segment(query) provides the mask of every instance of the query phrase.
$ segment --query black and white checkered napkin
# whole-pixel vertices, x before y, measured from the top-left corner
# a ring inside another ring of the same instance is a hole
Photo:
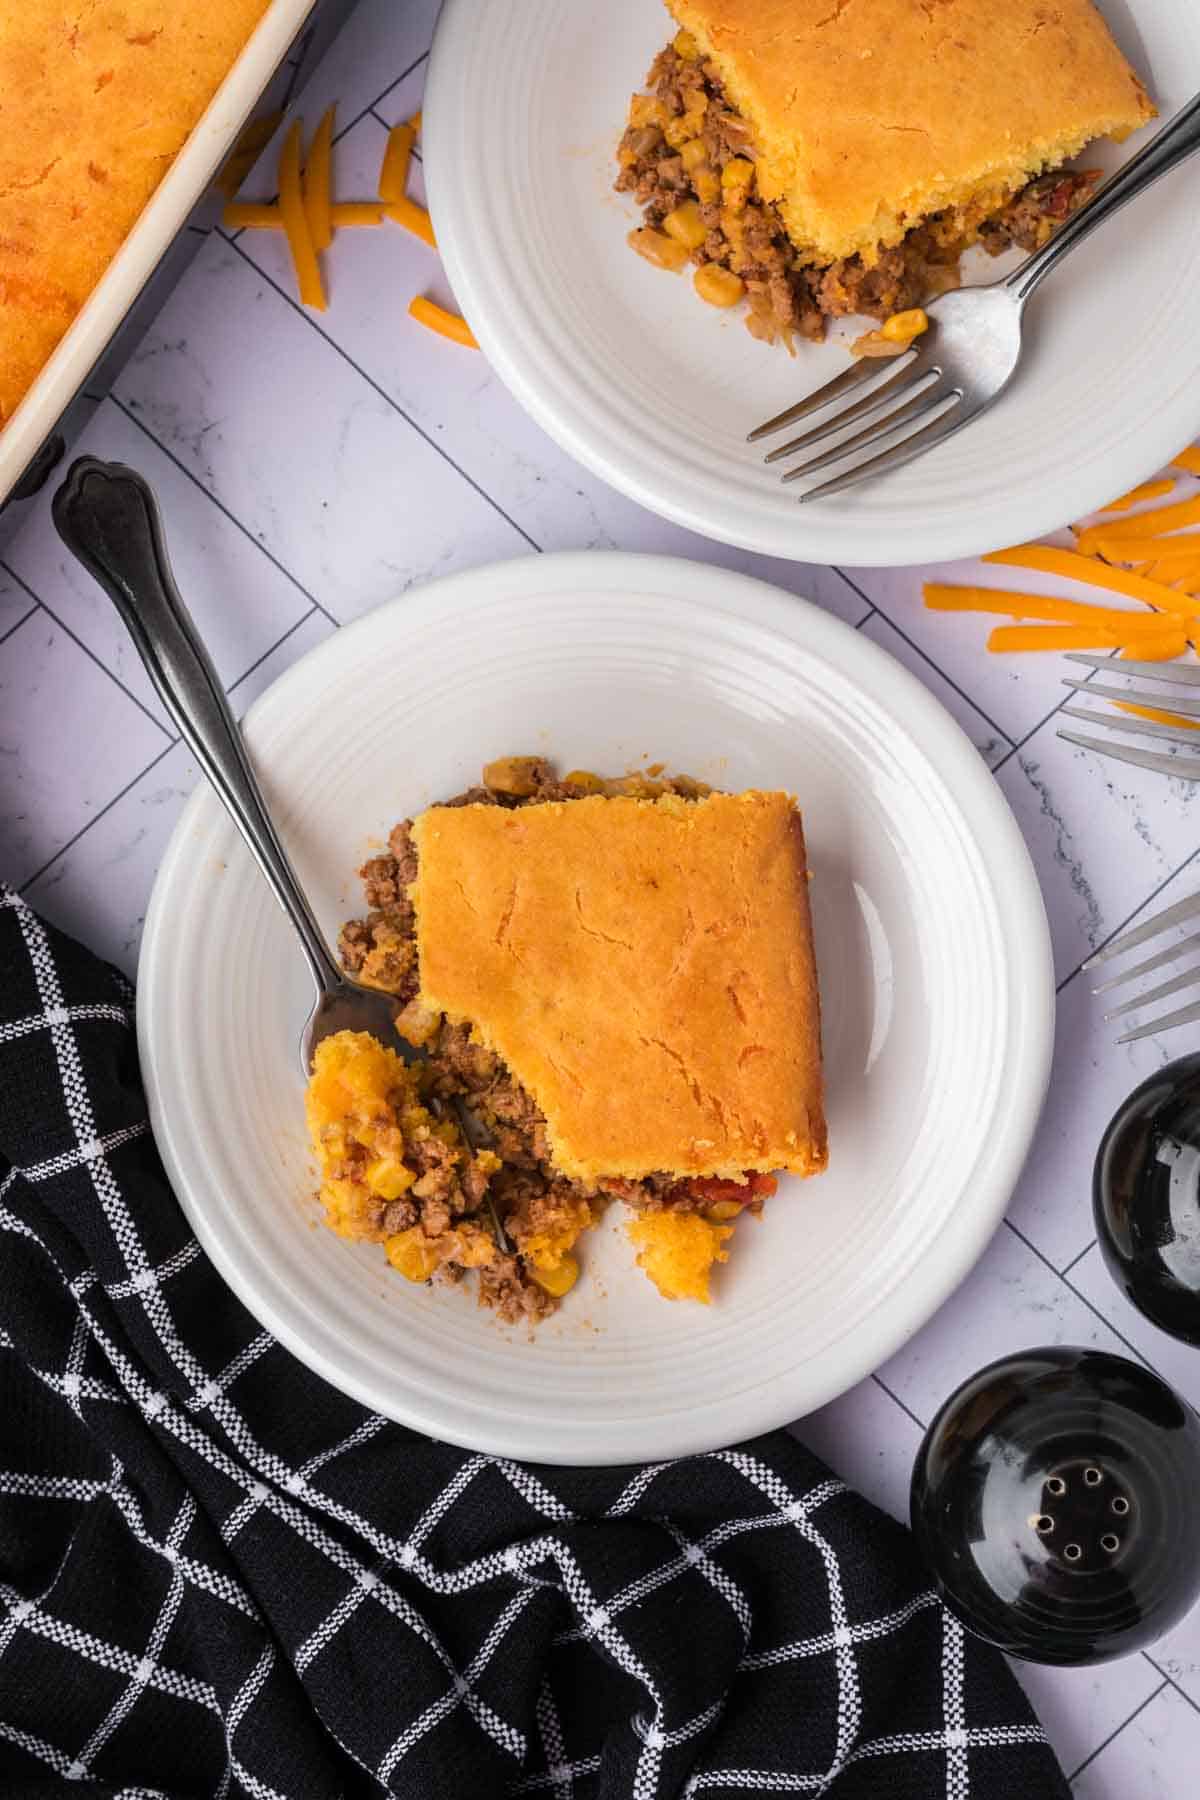
[[[443,1800],[525,1794],[563,1800],[790,1794],[898,1800],[1050,1800],[1069,1791],[1003,1659],[964,1634],[926,1587],[905,1533],[851,1493],[786,1435],[655,1467],[592,1470],[526,1467],[432,1442],[367,1413],[314,1376],[257,1326],[207,1263],[168,1188],[147,1126],[127,982],[0,889],[0,1786],[6,1798],[77,1794],[313,1800],[387,1793]]]

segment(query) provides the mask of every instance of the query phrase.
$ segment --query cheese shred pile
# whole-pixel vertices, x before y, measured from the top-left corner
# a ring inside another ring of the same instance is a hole
[[[1121,658],[1146,662],[1166,662],[1200,650],[1200,529],[1200,494],[1147,509],[1145,503],[1166,499],[1176,488],[1175,476],[1150,481],[1113,501],[1087,526],[1074,527],[1072,548],[1029,543],[985,556],[982,562],[1074,581],[1132,605],[1099,604],[986,587],[925,584],[924,605],[932,611],[991,615],[1014,621],[992,629],[986,647],[993,653],[1072,650],[1118,653]],[[1166,710],[1118,702],[1120,710],[1189,730],[1200,730],[1200,722]],[[1193,445],[1174,458],[1171,467],[1186,475],[1200,476],[1200,445]]]
[[[301,304],[319,312],[327,309],[327,296],[320,259],[340,229],[374,227],[390,221],[402,226],[432,249],[438,248],[428,210],[407,194],[411,158],[421,126],[421,114],[390,129],[377,183],[377,200],[335,201],[331,192],[335,107],[331,105],[322,116],[304,157],[302,120],[294,120],[284,136],[278,163],[278,201],[267,203],[238,201],[235,195],[282,119],[277,113],[246,126],[216,183],[227,199],[221,221],[227,230],[275,230],[284,232],[293,264]],[[408,313],[416,322],[454,343],[479,348],[464,318],[419,295],[410,302]]]

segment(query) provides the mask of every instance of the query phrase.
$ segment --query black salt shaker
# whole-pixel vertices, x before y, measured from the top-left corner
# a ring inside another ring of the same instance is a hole
[[[1049,1347],[1005,1358],[980,1371],[951,1396],[932,1423],[917,1455],[911,1490],[911,1526],[944,1601],[971,1631],[1008,1652],[1033,1661],[1063,1665],[1099,1662],[1129,1653],[1163,1634],[1187,1612],[1200,1592],[1200,1419],[1158,1376],[1128,1360],[1085,1349]]]

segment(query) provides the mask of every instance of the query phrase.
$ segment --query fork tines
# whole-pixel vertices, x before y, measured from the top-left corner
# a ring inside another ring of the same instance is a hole
[[[1194,895],[1172,905],[1139,926],[1128,931],[1111,941],[1082,965],[1084,971],[1090,970],[1200,916],[1200,895]],[[1098,996],[1163,967],[1200,948],[1200,933],[1193,933],[1097,985],[1093,990]],[[1105,1015],[1106,1022],[1121,1018],[1173,995],[1200,986],[1200,966],[1190,966],[1173,977],[1109,1010]],[[1194,1002],[1176,1011],[1152,1020],[1121,1035],[1117,1040],[1120,1045],[1200,1021],[1200,1002]]]
[[[1182,720],[1200,717],[1200,664],[1115,660],[1107,655],[1072,653],[1067,660],[1091,669],[1158,682],[1168,688],[1194,690],[1191,696],[1177,692],[1156,693],[1143,686],[1114,687],[1089,679],[1066,678],[1064,685],[1091,701],[1107,699],[1173,713]],[[1105,742],[1070,731],[1058,731],[1058,737],[1097,754],[1179,778],[1200,781],[1200,756],[1156,752]],[[1081,965],[1085,972],[1128,952],[1200,916],[1200,894],[1175,903],[1140,925],[1119,935]],[[1088,711],[1076,706],[1063,706],[1063,715],[1104,731],[1134,734],[1200,749],[1200,732],[1166,721]],[[1200,933],[1193,932],[1103,981],[1093,989],[1100,995],[1161,969],[1200,948]],[[1106,1021],[1119,1019],[1188,989],[1200,987],[1200,966],[1191,966],[1112,1008],[1105,1016]],[[1126,1031],[1117,1041],[1124,1044],[1200,1021],[1200,1001]]]
[[[1200,753],[1200,731],[1127,713],[1120,715],[1091,713],[1076,707],[1063,707],[1063,715],[1108,732],[1156,739],[1179,745],[1180,751],[1160,752],[1107,742],[1061,729],[1057,734],[1062,740],[1108,758],[1184,780],[1200,781],[1200,755],[1181,754],[1184,747]],[[1170,712],[1182,719],[1200,719],[1200,697],[1180,694],[1155,694],[1139,687],[1119,687],[1089,679],[1064,678],[1064,685],[1090,700],[1110,700],[1125,706],[1135,705]],[[1170,686],[1194,689],[1200,686],[1200,665],[1114,660],[1109,656],[1073,653],[1066,660],[1097,670],[1150,679]]]
[[[747,441],[753,444],[829,407],[838,407],[827,419],[767,453],[765,461],[772,465],[803,451],[817,451],[781,475],[785,484],[807,477],[860,452],[875,451],[843,472],[798,496],[801,502],[836,493],[868,476],[899,467],[923,453],[967,421],[961,414],[962,390],[950,384],[923,344],[888,361],[866,359],[749,433]],[[863,429],[823,449],[818,449],[853,424],[871,420]]]

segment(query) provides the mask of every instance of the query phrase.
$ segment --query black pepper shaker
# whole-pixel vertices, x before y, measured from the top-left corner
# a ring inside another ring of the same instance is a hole
[[[1191,1344],[1200,1345],[1200,1053],[1170,1063],[1143,1082],[1118,1110],[1103,1137],[1094,1169],[1093,1202],[1098,1240],[1109,1271],[1135,1307],[1162,1329]]]

